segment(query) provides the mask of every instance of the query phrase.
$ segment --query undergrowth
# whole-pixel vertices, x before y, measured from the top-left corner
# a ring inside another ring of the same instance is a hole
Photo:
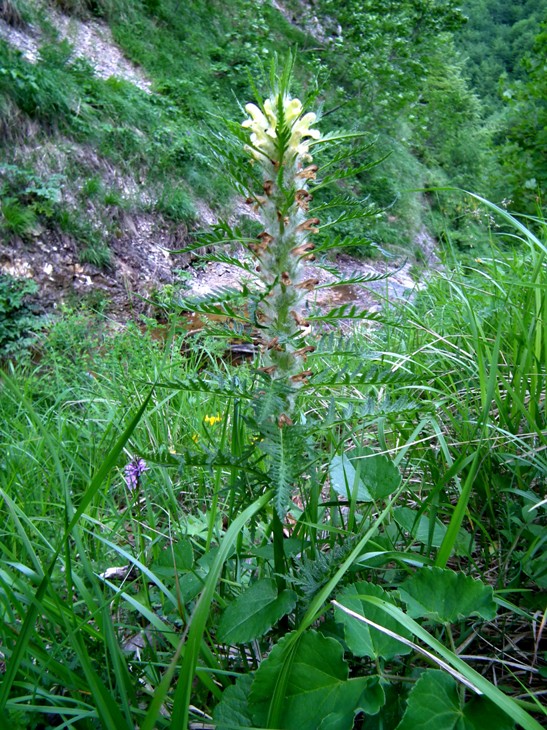
[[[247,309],[230,290],[193,304],[195,312],[212,319],[210,333],[189,334],[175,312],[157,340],[135,325],[113,334],[104,321],[77,313],[54,324],[37,363],[10,367],[3,373],[0,488],[3,500],[0,576],[2,650],[5,663],[0,703],[12,727],[163,728],[215,723],[216,727],[343,728],[452,728],[463,717],[468,728],[539,728],[546,715],[541,703],[545,660],[540,644],[545,624],[545,351],[545,238],[502,209],[474,196],[482,211],[493,216],[505,238],[483,231],[488,257],[450,262],[412,302],[390,302],[378,316],[346,306],[324,315],[299,307],[299,257],[321,254],[321,199],[311,201],[325,174],[315,124],[289,92],[285,75],[268,103],[246,106],[251,119],[214,143],[219,154],[227,155],[239,186],[249,186],[266,230],[240,239],[261,265],[262,290],[246,283]],[[229,363],[225,351],[243,339],[256,346],[253,359],[236,366]],[[321,321],[352,317],[357,325],[347,337],[322,331]],[[227,241],[236,233],[224,222],[209,235]],[[300,166],[313,150],[314,164]],[[237,143],[247,145],[238,162]]]

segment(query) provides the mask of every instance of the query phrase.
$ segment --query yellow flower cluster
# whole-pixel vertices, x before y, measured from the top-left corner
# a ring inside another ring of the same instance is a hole
[[[263,110],[253,103],[246,104],[245,109],[251,117],[242,123],[242,127],[251,129],[250,144],[247,149],[257,161],[262,161],[264,157],[273,161],[282,162],[277,159],[279,152],[277,145],[280,121],[278,117],[279,97],[265,100]],[[316,115],[312,112],[302,115],[303,108],[300,99],[282,96],[284,124],[292,131],[285,153],[290,158],[301,156],[303,160],[309,160],[309,139],[320,139],[320,131],[309,128],[316,120]]]
[[[222,418],[220,414],[210,416],[208,415],[205,416],[204,421],[207,425],[212,426],[222,421]]]

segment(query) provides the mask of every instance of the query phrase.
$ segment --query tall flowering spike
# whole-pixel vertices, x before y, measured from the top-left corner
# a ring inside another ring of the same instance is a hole
[[[267,292],[262,304],[259,320],[264,332],[264,354],[265,366],[262,370],[276,380],[283,380],[293,392],[305,383],[310,374],[304,365],[309,348],[304,347],[303,337],[309,328],[302,309],[306,298],[313,289],[317,280],[304,275],[305,262],[313,258],[312,236],[318,232],[320,221],[310,214],[312,195],[307,186],[315,179],[317,167],[311,163],[310,142],[320,140],[320,132],[311,126],[317,121],[316,113],[304,111],[302,102],[297,98],[291,98],[285,90],[277,90],[259,106],[252,103],[246,105],[245,109],[249,116],[241,125],[249,131],[248,143],[245,147],[253,164],[261,169],[263,181],[262,189],[254,196],[262,220],[263,230],[249,249],[258,261],[257,270]],[[289,409],[293,401],[289,398]]]

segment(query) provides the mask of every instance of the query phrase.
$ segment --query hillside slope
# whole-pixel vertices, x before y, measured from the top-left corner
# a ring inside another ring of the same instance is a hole
[[[148,297],[167,284],[176,284],[178,271],[189,264],[188,257],[170,256],[166,250],[179,247],[192,232],[216,220],[210,205],[247,214],[217,183],[206,200],[204,195],[211,175],[207,168],[196,170],[195,157],[206,154],[187,117],[195,118],[195,111],[180,96],[189,79],[165,81],[150,75],[126,56],[114,39],[110,26],[102,19],[70,16],[47,4],[40,13],[0,22],[4,74],[4,140],[12,143],[0,171],[3,190],[3,238],[0,248],[1,272],[14,277],[31,277],[38,283],[41,303],[46,308],[63,300],[88,299],[96,306],[107,300],[118,317],[143,306],[130,296],[133,291]],[[297,23],[310,32],[309,42],[327,41],[316,17],[310,17],[303,3],[293,13],[277,2],[267,12],[285,32],[306,39]],[[227,46],[212,55],[219,58],[210,69],[219,86],[232,64],[237,70],[236,44],[246,45],[237,28],[237,17],[231,33],[222,28]],[[389,267],[396,272],[392,291],[413,287],[409,263],[401,274],[399,262],[392,262]],[[202,280],[222,277],[232,283],[232,273],[224,267],[210,273],[196,272],[198,290],[209,285]],[[123,39],[127,29],[125,21],[113,26],[115,36]],[[205,92],[199,103],[202,107],[214,99],[214,89],[209,101]],[[163,180],[156,173],[158,153]],[[431,243],[423,231],[421,236],[431,250]],[[5,83],[6,76],[16,81],[12,87]],[[347,265],[359,269],[359,260]],[[385,264],[376,264],[384,272]]]

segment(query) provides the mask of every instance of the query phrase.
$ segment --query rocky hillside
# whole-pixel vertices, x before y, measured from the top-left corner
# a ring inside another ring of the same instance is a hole
[[[7,3],[2,4],[0,23],[0,90],[3,94],[0,115],[5,162],[0,165],[1,214],[0,267],[1,275],[37,281],[41,306],[47,310],[67,302],[70,306],[85,301],[122,319],[148,307],[143,298],[165,300],[164,290],[204,293],[219,285],[237,284],[237,274],[224,264],[200,268],[194,258],[169,254],[221,216],[244,220],[250,213],[210,168],[200,135],[205,129],[202,112],[212,111],[197,95],[206,80],[197,78],[195,90],[187,79],[161,77],[151,64],[147,69],[133,61],[127,39],[127,19],[98,18],[73,3],[70,15],[51,3]],[[411,251],[393,248],[394,255],[386,261],[383,254],[367,261],[345,255],[339,260],[344,271],[394,272],[388,283],[377,284],[383,295],[398,296],[415,286],[413,267],[437,261],[432,238],[423,226],[413,231]],[[277,34],[295,34],[308,45],[329,43],[321,24],[303,3],[273,3],[257,20],[272,22]],[[246,41],[236,18],[232,27],[216,27],[217,40],[227,45],[213,49],[212,90],[208,104],[219,112],[220,98],[239,70],[234,45]],[[359,300],[370,305],[370,293],[361,289],[333,293],[336,301]],[[132,21],[143,35],[143,17]]]

